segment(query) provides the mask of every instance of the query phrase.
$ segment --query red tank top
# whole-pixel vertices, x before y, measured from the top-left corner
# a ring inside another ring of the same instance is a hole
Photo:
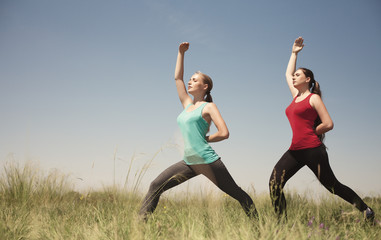
[[[290,105],[286,108],[286,114],[290,123],[292,130],[293,134],[292,141],[291,145],[289,149],[292,150],[297,150],[317,147],[322,144],[320,140],[316,134],[314,128],[314,122],[318,116],[316,110],[310,105],[309,101],[312,95],[312,93],[300,102],[296,102],[296,96]]]

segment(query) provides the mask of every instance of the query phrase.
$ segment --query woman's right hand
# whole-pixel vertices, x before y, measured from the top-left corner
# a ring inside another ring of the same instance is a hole
[[[189,48],[189,42],[182,42],[179,47],[179,52],[182,53],[186,52]]]
[[[293,45],[292,50],[293,53],[297,53],[303,49],[304,45],[303,43],[304,39],[301,37],[300,37],[296,39]]]

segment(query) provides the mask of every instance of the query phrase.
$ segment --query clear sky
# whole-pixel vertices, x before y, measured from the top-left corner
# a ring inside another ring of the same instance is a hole
[[[245,189],[255,188],[256,192],[267,192],[269,177],[273,167],[291,143],[291,130],[284,111],[292,99],[284,75],[293,42],[299,35],[305,38],[305,47],[299,55],[298,66],[310,68],[321,85],[325,104],[335,124],[335,128],[325,136],[331,165],[338,179],[363,196],[381,194],[381,124],[380,92],[381,88],[381,2],[377,0],[269,1],[186,1],[170,0],[116,1],[82,0],[52,1],[48,0],[26,1],[0,0],[0,156],[1,166],[13,159],[19,162],[32,161],[45,170],[57,169],[70,175],[77,189],[102,187],[114,183],[124,185],[131,160],[134,159],[129,180],[136,179],[140,168],[149,160],[154,159],[139,185],[144,192],[153,178],[165,168],[181,159],[181,141],[176,119],[182,108],[177,95],[173,78],[179,42],[188,41],[190,45],[185,61],[185,80],[198,70],[210,75],[214,82],[213,97],[230,130],[230,139],[212,144],[239,185]],[[306,166],[288,182],[288,188],[300,191],[325,192]],[[208,188],[202,176],[183,185],[200,189]]]

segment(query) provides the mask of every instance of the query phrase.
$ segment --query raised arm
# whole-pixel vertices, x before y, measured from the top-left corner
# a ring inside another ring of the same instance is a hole
[[[190,103],[192,103],[192,101],[191,97],[187,93],[183,78],[184,72],[184,56],[189,47],[189,43],[188,42],[184,42],[180,44],[177,59],[175,71],[175,81],[177,90],[179,97],[180,100],[184,108]]]
[[[296,66],[297,56],[299,52],[303,49],[304,45],[303,43],[304,39],[301,37],[300,37],[295,40],[295,41],[292,48],[292,52],[289,60],[285,75],[286,75],[286,79],[293,98],[298,94],[298,90],[293,86],[293,76],[296,70]]]

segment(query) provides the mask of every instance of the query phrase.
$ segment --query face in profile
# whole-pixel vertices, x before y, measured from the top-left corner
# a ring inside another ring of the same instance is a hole
[[[199,92],[206,91],[206,90],[208,86],[207,84],[204,84],[202,77],[202,76],[203,75],[195,73],[197,74],[193,74],[188,83],[188,92],[193,95],[195,93]]]
[[[294,74],[292,78],[293,82],[293,86],[296,88],[297,88],[304,85],[309,83],[310,79],[311,78],[307,77],[301,69],[298,69]]]

